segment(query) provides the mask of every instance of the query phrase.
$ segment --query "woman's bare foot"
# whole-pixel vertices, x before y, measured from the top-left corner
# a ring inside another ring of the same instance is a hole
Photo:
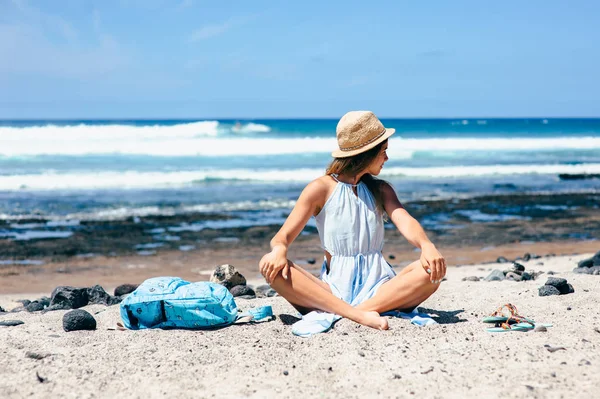
[[[385,330],[389,329],[388,321],[385,317],[381,317],[376,311],[369,311],[364,313],[364,316],[360,324],[373,328],[381,330]]]

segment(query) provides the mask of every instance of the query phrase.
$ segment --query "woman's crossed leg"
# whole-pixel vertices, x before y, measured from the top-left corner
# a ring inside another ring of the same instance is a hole
[[[387,319],[383,318],[378,314],[391,310],[413,308],[421,303],[437,290],[440,285],[431,283],[428,275],[421,266],[419,261],[413,262],[392,279],[381,286],[374,297],[354,307],[333,295],[328,284],[288,260],[289,264],[288,278],[284,279],[280,272],[270,286],[292,304],[300,313],[305,314],[313,310],[319,310],[336,314],[364,325],[380,329],[388,329]]]

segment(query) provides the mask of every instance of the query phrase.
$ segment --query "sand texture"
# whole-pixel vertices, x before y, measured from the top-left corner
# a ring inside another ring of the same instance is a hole
[[[546,257],[523,263],[528,270],[554,271],[574,286],[575,294],[540,297],[537,290],[549,277],[544,273],[536,281],[518,282],[461,281],[466,276],[487,276],[493,268],[505,269],[508,265],[483,264],[451,268],[439,291],[421,306],[421,310],[430,313],[441,324],[419,328],[402,319],[390,319],[390,331],[376,331],[343,319],[330,332],[306,339],[293,336],[290,326],[299,316],[282,297],[237,301],[240,309],[269,304],[277,316],[275,321],[252,325],[236,325],[213,331],[150,330],[136,331],[107,330],[119,321],[119,306],[92,305],[84,308],[94,315],[98,324],[96,331],[64,332],[61,320],[66,311],[55,311],[44,314],[23,312],[0,314],[0,321],[20,319],[26,324],[12,327],[0,327],[0,398],[49,397],[82,398],[212,398],[268,397],[287,398],[363,398],[367,397],[476,398],[486,397],[593,398],[600,388],[600,276],[573,274],[572,270],[578,261],[592,254],[572,256]],[[521,313],[540,322],[554,324],[547,332],[524,332],[488,333],[480,319],[506,302],[516,305]],[[34,299],[39,295],[16,294],[0,296],[0,305],[8,310],[19,305],[12,300],[23,298]],[[546,346],[565,348],[551,353]]]

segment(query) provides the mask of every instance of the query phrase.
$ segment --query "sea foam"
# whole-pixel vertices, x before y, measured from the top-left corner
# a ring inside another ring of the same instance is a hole
[[[308,182],[324,174],[322,168],[309,168],[289,170],[274,169],[264,170],[238,169],[224,169],[164,172],[141,172],[137,171],[86,173],[49,173],[0,176],[0,189],[5,191],[28,190],[38,191],[43,190],[115,189],[173,188],[190,186],[209,181],[228,180],[237,181],[242,180],[252,182]],[[560,164],[524,165],[520,164],[508,165],[486,165],[443,167],[396,167],[384,168],[381,173],[382,177],[404,176],[411,178],[434,178],[534,174],[600,174],[600,163],[571,165]]]
[[[285,137],[285,133],[281,133],[281,137],[263,137],[249,133],[263,133],[272,130],[266,125],[251,123],[242,126],[239,130],[240,135],[220,134],[222,130],[218,121],[203,121],[180,124],[144,126],[110,124],[104,125],[82,124],[68,126],[52,125],[21,127],[0,127],[0,156],[11,157],[45,155],[63,155],[76,156],[96,154],[148,155],[155,156],[248,156],[329,153],[337,147],[335,136],[329,137]],[[397,159],[409,159],[416,151],[435,152],[462,151],[533,151],[556,150],[587,150],[600,149],[600,137],[510,138],[403,138],[398,134],[390,139],[388,155]]]

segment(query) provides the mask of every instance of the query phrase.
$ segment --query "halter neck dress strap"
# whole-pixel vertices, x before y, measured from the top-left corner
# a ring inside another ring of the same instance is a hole
[[[330,175],[336,182],[348,185],[353,187],[357,187],[360,182],[356,184],[345,183],[345,182],[339,180],[339,174],[333,174],[333,173]]]

